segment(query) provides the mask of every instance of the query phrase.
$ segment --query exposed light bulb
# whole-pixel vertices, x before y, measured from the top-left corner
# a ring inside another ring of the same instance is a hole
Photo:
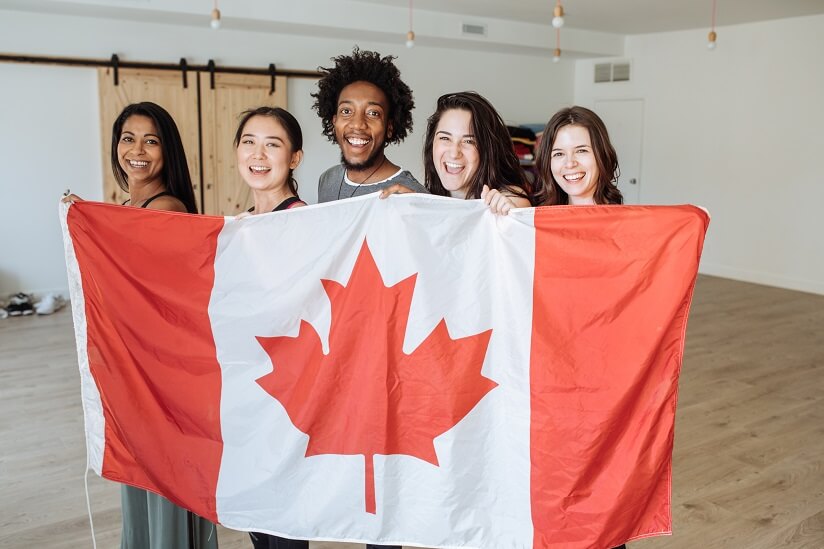
[[[221,24],[221,18],[220,9],[214,8],[211,13],[211,20],[210,25],[212,29],[216,30],[220,28]]]
[[[717,35],[715,31],[710,31],[708,35],[708,41],[707,48],[710,50],[714,50],[716,47],[716,43]]]
[[[552,20],[552,26],[557,29],[561,28],[564,24],[564,11],[562,5],[559,4],[554,7],[554,16]]]
[[[707,48],[711,51],[715,49],[716,45],[717,35],[715,31],[716,25],[716,16],[717,0],[712,0],[711,15],[711,23],[710,30],[708,34],[708,39]]]
[[[414,39],[415,41],[415,34],[414,32],[410,30],[407,34],[405,43],[407,48],[412,48],[415,44]]]
[[[553,63],[557,63],[560,61],[561,57],[561,52],[560,48],[555,48],[554,50],[553,57],[552,59]]]

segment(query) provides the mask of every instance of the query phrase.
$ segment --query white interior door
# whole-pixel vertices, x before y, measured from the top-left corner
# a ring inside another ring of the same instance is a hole
[[[617,152],[620,171],[618,182],[618,187],[623,195],[625,204],[641,204],[641,169],[643,134],[643,99],[630,99],[628,100],[610,100],[596,101],[594,110],[602,119],[606,125],[611,141]]]

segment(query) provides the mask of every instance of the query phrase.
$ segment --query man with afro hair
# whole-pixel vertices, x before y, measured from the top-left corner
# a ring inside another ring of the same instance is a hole
[[[323,133],[341,148],[341,164],[331,167],[320,176],[318,190],[318,202],[325,202],[367,194],[399,185],[413,192],[426,192],[425,188],[410,173],[390,161],[385,155],[385,146],[403,141],[412,129],[412,111],[414,104],[410,88],[403,82],[391,56],[382,57],[376,52],[359,50],[356,46],[351,55],[343,55],[333,58],[334,68],[319,68],[324,75],[318,83],[318,92],[311,95],[316,99],[313,106],[322,120]]]
[[[334,68],[319,68],[324,75],[318,83],[318,92],[311,95],[316,100],[313,106],[322,120],[323,133],[331,141],[337,143],[341,150],[341,164],[331,167],[319,177],[318,202],[325,202],[359,196],[392,188],[391,192],[427,192],[411,173],[391,162],[385,155],[384,150],[387,145],[401,143],[412,129],[411,111],[414,107],[411,89],[403,82],[391,56],[382,57],[378,52],[361,51],[356,46],[351,55],[343,55],[333,58]],[[399,546],[382,546],[369,544],[366,549],[403,549]]]

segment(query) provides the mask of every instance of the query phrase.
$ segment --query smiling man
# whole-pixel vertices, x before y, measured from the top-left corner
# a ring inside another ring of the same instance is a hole
[[[324,134],[341,148],[341,163],[325,171],[319,178],[318,202],[327,202],[376,192],[397,184],[415,192],[426,192],[425,188],[407,171],[390,161],[385,155],[385,149],[389,144],[400,143],[412,129],[412,111],[414,104],[410,88],[403,82],[391,56],[382,57],[376,52],[356,50],[352,54],[334,58],[335,67],[320,69],[324,74],[318,84],[318,92],[311,95],[317,100],[313,106],[322,120]]]
[[[390,144],[397,144],[404,140],[412,128],[411,112],[414,107],[411,89],[403,82],[391,56],[380,57],[380,53],[354,49],[352,54],[334,57],[334,68],[320,68],[324,75],[318,82],[318,92],[311,95],[317,100],[313,106],[322,120],[323,132],[331,141],[337,143],[341,151],[341,164],[331,167],[320,176],[318,190],[318,201],[322,203],[376,192],[399,185],[415,192],[427,192],[412,174],[390,161],[385,155],[385,148]],[[366,549],[401,549],[401,546],[384,546],[368,544]],[[287,549],[299,549],[296,545]]]

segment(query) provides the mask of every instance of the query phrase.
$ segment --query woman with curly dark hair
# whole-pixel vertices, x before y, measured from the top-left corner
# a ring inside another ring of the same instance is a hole
[[[552,205],[566,205],[623,204],[623,197],[616,185],[619,169],[616,151],[610,141],[605,124],[595,112],[581,106],[573,106],[559,111],[551,118],[545,127],[537,153],[536,164],[538,169],[539,189],[543,189],[543,195],[537,198],[537,204]]]
[[[402,142],[412,129],[412,111],[414,104],[410,88],[403,82],[391,56],[382,57],[376,52],[355,49],[351,54],[334,58],[335,67],[319,69],[324,73],[318,84],[318,92],[311,95],[317,100],[313,106],[322,120],[323,133],[341,148],[341,164],[332,167],[320,176],[317,201],[324,202],[372,193],[397,184],[416,192],[426,192],[410,173],[390,161],[385,155],[386,146]]]

